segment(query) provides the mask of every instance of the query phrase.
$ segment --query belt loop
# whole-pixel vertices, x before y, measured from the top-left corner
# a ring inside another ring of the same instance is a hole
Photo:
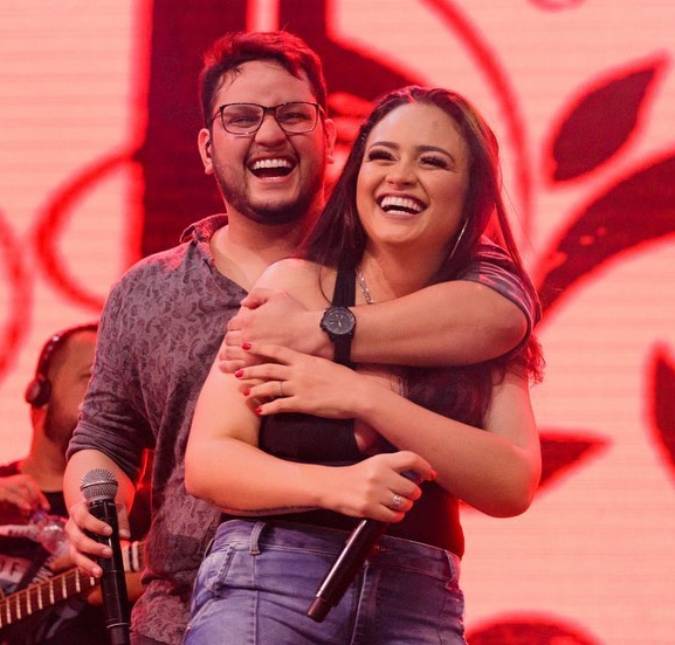
[[[215,540],[215,535],[211,538],[207,544],[203,554],[202,559],[205,559],[210,553],[210,552]]]
[[[458,556],[452,552],[447,550],[443,550],[446,557],[449,570],[450,576],[455,582],[459,579],[460,571],[460,560]]]
[[[266,526],[266,523],[263,521],[257,521],[254,526],[250,534],[249,553],[254,556],[260,555],[261,552],[259,544],[259,539],[262,532]]]

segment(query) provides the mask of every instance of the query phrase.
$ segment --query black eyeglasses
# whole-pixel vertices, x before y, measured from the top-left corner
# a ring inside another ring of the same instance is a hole
[[[268,107],[253,103],[232,103],[219,106],[217,112],[211,119],[211,124],[219,115],[223,127],[227,132],[237,135],[254,135],[261,126],[265,117],[268,113],[273,115],[279,126],[288,134],[298,134],[310,132],[316,127],[321,106],[315,103],[295,101]]]

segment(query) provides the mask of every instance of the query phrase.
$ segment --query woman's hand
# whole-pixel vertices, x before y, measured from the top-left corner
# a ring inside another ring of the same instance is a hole
[[[274,345],[252,345],[249,351],[260,357],[274,361],[246,367],[236,371],[235,376],[240,379],[244,395],[259,402],[255,412],[262,416],[285,412],[300,412],[328,418],[349,418],[356,415],[368,385],[367,379],[348,368],[325,359],[300,353],[290,349]]]
[[[418,482],[435,479],[436,473],[425,459],[410,451],[402,451],[394,453],[386,453],[373,456],[354,465],[330,469],[328,475],[329,479],[324,506],[340,513],[356,517],[365,517],[389,523],[400,522],[420,497],[422,492]]]

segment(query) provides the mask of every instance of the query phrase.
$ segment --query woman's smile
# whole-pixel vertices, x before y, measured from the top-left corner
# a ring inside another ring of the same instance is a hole
[[[468,184],[469,155],[468,148],[454,120],[437,106],[423,103],[401,105],[383,118],[373,129],[367,139],[365,153],[358,175],[356,195],[357,209],[370,242],[374,244],[402,244],[418,246],[435,251],[446,247],[456,233],[462,217],[464,200]]]

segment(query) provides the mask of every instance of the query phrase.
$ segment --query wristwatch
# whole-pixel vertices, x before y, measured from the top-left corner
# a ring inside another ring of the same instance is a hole
[[[339,363],[346,364],[350,363],[351,344],[355,329],[356,323],[356,318],[349,308],[340,306],[332,306],[325,311],[322,317],[320,324],[321,329],[327,333],[335,348],[334,356],[334,360]]]

